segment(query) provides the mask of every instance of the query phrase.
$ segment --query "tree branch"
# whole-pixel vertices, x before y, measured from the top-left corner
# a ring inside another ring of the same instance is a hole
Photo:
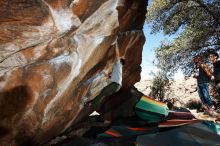
[[[209,13],[217,24],[220,25],[220,20],[218,16],[217,17],[213,11],[212,13],[212,9],[211,11],[208,6],[204,4],[201,0],[174,0],[173,3],[174,5],[181,2],[191,1],[195,2],[200,6],[208,13]]]

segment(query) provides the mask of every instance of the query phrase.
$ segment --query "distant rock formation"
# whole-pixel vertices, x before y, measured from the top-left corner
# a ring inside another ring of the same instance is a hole
[[[193,100],[194,101],[200,101],[197,91],[197,88],[196,79],[192,77],[185,79],[181,79],[175,80],[170,82],[170,84],[169,88],[166,89],[166,94],[164,98],[164,100],[169,99],[174,99],[175,103],[176,106],[181,107],[185,107],[187,103]],[[136,88],[141,92],[146,95],[149,95],[151,91],[150,87],[152,86],[152,80],[144,80],[135,84]]]
[[[179,79],[172,82],[169,89],[166,94],[167,98],[170,99],[175,99],[176,103],[175,101],[176,106],[181,107],[186,107],[187,103],[191,102],[192,101],[200,101],[197,91],[197,82],[195,78],[191,77],[190,78],[184,79]]]
[[[147,0],[2,0],[0,3],[0,110],[0,145],[3,146],[29,145],[43,143],[64,131],[73,124],[78,115],[83,108],[83,97],[87,96],[91,99],[101,90],[108,79],[101,75],[101,71],[111,72],[114,56],[114,48],[117,43],[120,50],[120,54],[125,56],[126,60],[123,77],[123,87],[119,93],[112,98],[118,99],[113,103],[127,99],[126,94],[133,85],[140,80],[142,50],[145,39],[142,29],[145,19]]]

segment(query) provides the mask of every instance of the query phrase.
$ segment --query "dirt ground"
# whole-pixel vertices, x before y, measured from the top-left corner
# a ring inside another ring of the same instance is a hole
[[[191,113],[198,119],[203,120],[214,121],[219,118],[220,118],[220,113],[218,113],[214,112],[213,115],[214,116],[211,116],[207,114],[206,114],[203,112],[197,112],[197,110],[190,110]]]

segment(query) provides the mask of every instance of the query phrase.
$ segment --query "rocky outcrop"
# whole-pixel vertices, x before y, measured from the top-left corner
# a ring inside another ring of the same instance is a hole
[[[174,105],[178,107],[187,107],[187,104],[190,102],[195,101],[200,102],[200,99],[197,92],[197,84],[196,79],[192,77],[188,77],[188,78],[177,79],[173,81],[170,81],[169,86],[168,88],[167,86],[166,93],[164,99],[164,101],[170,100],[174,101]],[[143,80],[135,84],[136,88],[141,92],[146,95],[150,95],[151,89],[150,89],[152,85],[152,80]]]
[[[64,131],[73,124],[75,120],[79,115],[83,108],[83,99],[85,96],[91,99],[101,90],[107,81],[107,78],[100,73],[103,71],[110,73],[115,55],[114,51],[114,47],[118,46],[120,50],[120,55],[125,56],[127,62],[124,68],[123,79],[123,87],[119,93],[113,98],[120,99],[120,95],[126,95],[126,93],[140,78],[142,49],[145,39],[142,30],[146,12],[147,0],[141,0],[54,0],[2,0],[0,3],[0,107],[1,111],[0,116],[0,145],[33,145],[33,143],[43,143]]]
[[[181,107],[187,107],[187,104],[190,102],[195,101],[199,102],[200,101],[197,90],[197,83],[196,79],[192,77],[189,77],[185,79],[179,79],[172,82],[171,83],[171,84],[168,91],[167,90],[166,95],[167,99],[174,99],[175,103],[176,106]]]

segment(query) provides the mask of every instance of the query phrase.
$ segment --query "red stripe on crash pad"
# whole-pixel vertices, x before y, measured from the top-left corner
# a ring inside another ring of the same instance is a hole
[[[151,129],[149,128],[135,128],[131,127],[133,128],[128,128],[129,130],[136,131],[145,131]]]
[[[112,130],[109,130],[105,132],[105,133],[115,137],[117,137],[122,136],[120,134]]]
[[[188,124],[199,122],[200,121],[196,119],[194,120],[181,120],[177,119],[179,120],[168,120],[164,122],[161,122],[159,125],[159,127],[170,127],[179,126],[183,125]]]

